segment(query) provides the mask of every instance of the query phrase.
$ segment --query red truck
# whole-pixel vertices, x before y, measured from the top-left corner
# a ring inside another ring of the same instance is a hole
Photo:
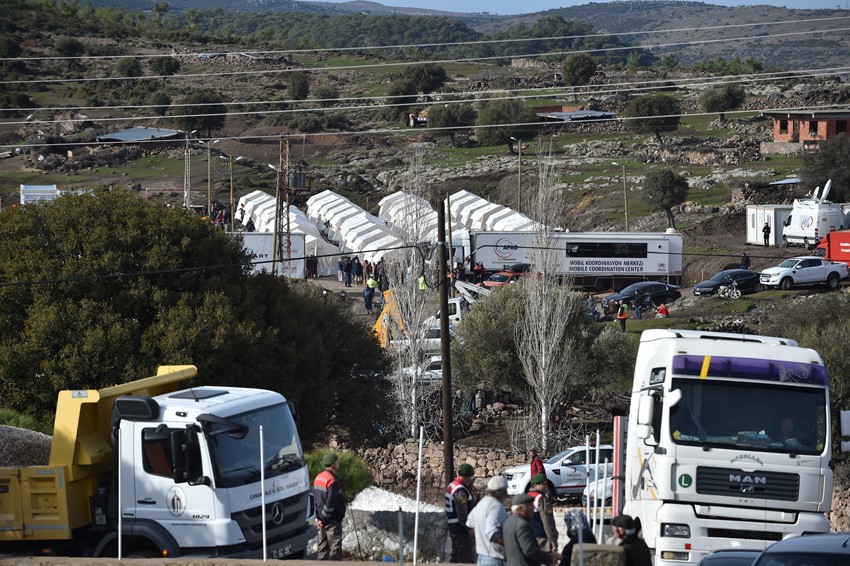
[[[845,263],[850,267],[850,230],[829,231],[821,240],[815,250],[815,254],[828,260]]]

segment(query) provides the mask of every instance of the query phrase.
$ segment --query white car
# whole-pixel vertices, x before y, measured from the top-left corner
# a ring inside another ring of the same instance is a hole
[[[829,261],[817,256],[801,256],[786,259],[777,266],[763,270],[760,277],[760,281],[763,286],[780,288],[786,290],[799,285],[824,285],[832,291],[838,288],[841,280],[848,278],[848,266],[843,263]]]
[[[441,353],[441,327],[438,325],[423,325],[417,331],[417,339],[413,342],[408,338],[402,338],[390,341],[388,349],[398,351],[404,355],[408,349],[410,349],[417,345],[421,348],[422,353],[427,355]],[[449,324],[449,331],[450,339],[454,339],[456,335],[456,326]]]
[[[613,495],[613,478],[609,476],[603,481],[601,477],[596,481],[591,481],[586,487],[582,496],[582,506],[587,506],[589,497],[591,506],[597,506],[597,493],[603,494],[605,498],[601,505],[606,507],[612,505]]]
[[[423,384],[428,383],[433,383],[442,384],[442,361],[440,355],[430,355],[417,370],[416,366],[405,367],[401,369],[401,374],[407,378],[411,378],[415,373],[418,381]]]
[[[597,470],[601,481],[604,469],[596,464],[596,447],[589,447],[590,465],[587,465],[587,446],[576,446],[563,451],[543,462],[550,489],[558,496],[580,496],[586,487],[589,475],[591,483],[596,478]],[[530,490],[530,465],[522,465],[509,468],[503,472],[508,482],[508,495],[523,494]],[[608,475],[613,475],[613,447],[609,445],[600,445],[599,450],[599,456],[600,462],[608,461]]]

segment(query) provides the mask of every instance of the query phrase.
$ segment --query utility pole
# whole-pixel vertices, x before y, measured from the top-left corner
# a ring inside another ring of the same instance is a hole
[[[446,221],[445,205],[444,201],[440,200],[438,210],[438,277],[440,293],[440,309],[443,314],[440,318],[441,338],[443,431],[444,453],[444,484],[448,485],[455,478],[453,454],[451,366],[450,357],[450,340],[448,316],[448,279],[447,274]]]
[[[231,232],[235,232],[235,228],[234,193],[234,185],[233,164],[233,160],[232,156],[228,156],[229,163],[230,191],[230,206],[229,211]]]
[[[285,165],[285,173],[284,184],[286,204],[286,256],[287,260],[286,267],[286,272],[287,278],[290,274],[291,266],[290,267],[291,257],[291,242],[290,219],[290,171],[289,166],[290,146],[288,138],[285,147],[286,156]]]
[[[281,137],[279,141],[279,163],[277,168],[270,166],[276,173],[276,196],[275,211],[274,238],[272,271],[276,276],[278,273],[278,263],[281,257],[280,250],[280,231],[281,209],[281,178],[283,158],[283,138]]]
[[[184,187],[183,206],[186,211],[190,211],[191,201],[190,193],[191,171],[190,151],[189,140],[190,133],[186,131],[185,136],[184,172]]]

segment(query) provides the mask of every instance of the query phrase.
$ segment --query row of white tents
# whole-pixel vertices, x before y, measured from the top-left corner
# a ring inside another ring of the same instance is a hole
[[[289,232],[296,234],[305,234],[305,252],[318,257],[317,275],[322,276],[333,275],[337,273],[337,262],[340,251],[339,247],[327,241],[322,235],[318,227],[304,213],[294,206],[289,207]],[[257,190],[240,198],[235,221],[245,227],[251,220],[258,232],[275,232],[274,216],[276,205],[276,199],[264,192]],[[286,220],[283,219],[279,228],[282,231],[286,229]]]
[[[536,224],[528,217],[508,207],[496,204],[465,190],[462,190],[446,198],[446,208],[452,221],[460,224],[470,231],[533,231]]]
[[[357,256],[362,260],[374,262],[387,255],[387,250],[405,245],[398,232],[383,219],[369,213],[346,198],[327,189],[309,198],[307,202],[307,216],[324,230],[329,239],[338,242],[340,250],[344,253]]]
[[[342,255],[354,255],[373,262],[393,253],[393,248],[401,248],[405,245],[402,233],[418,242],[438,242],[438,214],[425,199],[402,191],[384,197],[379,203],[379,216],[372,215],[346,198],[330,190],[326,190],[308,198],[306,214],[291,205],[289,210],[290,232],[305,235],[306,253],[316,255],[319,259],[318,275],[323,276],[336,274],[338,257]],[[467,191],[463,190],[447,197],[446,203],[451,225],[450,237],[459,255],[469,245],[469,231],[529,231],[534,229],[534,222],[526,216],[502,205],[498,205]],[[251,221],[258,232],[275,232],[276,199],[259,189],[240,198],[235,220],[244,227]],[[285,219],[278,230],[285,230]],[[463,261],[461,255],[455,260]]]

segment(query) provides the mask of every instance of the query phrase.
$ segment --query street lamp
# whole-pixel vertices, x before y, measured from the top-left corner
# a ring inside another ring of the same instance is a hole
[[[244,158],[240,155],[234,159],[232,156],[227,156],[219,155],[220,159],[227,161],[229,168],[230,192],[229,212],[230,220],[230,231],[235,233],[235,222],[234,199],[234,183],[233,164],[235,160],[237,162]]]
[[[201,141],[200,143],[205,143],[207,150],[207,155],[208,169],[207,173],[208,183],[208,191],[207,214],[208,218],[213,221],[212,215],[211,188],[211,146],[220,142],[221,141],[217,139],[217,140],[205,142]]]
[[[518,150],[518,186],[517,207],[517,211],[521,213],[521,141],[513,136],[509,138],[515,142]]]
[[[191,203],[190,184],[191,186],[191,166],[190,151],[189,138],[197,132],[197,130],[190,131],[185,132],[185,148],[184,171],[184,208],[186,211],[190,211]]]
[[[617,166],[621,166],[622,168],[623,189],[624,199],[625,226],[625,231],[628,232],[629,230],[628,215],[628,203],[627,192],[626,177],[625,164],[622,165],[617,162],[611,162],[611,164]]]

